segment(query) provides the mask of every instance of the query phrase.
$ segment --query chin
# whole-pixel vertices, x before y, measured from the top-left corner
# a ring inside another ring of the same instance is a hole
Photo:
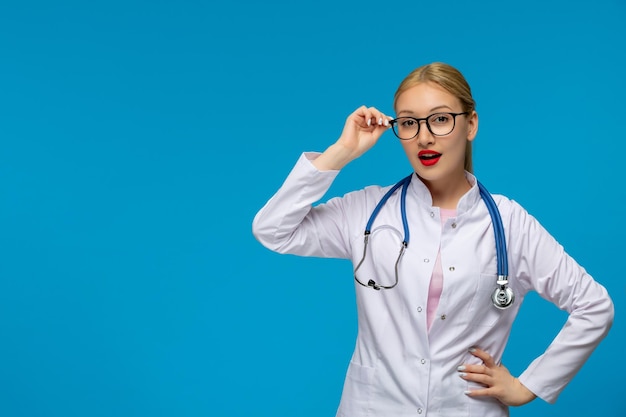
[[[430,182],[439,181],[450,176],[445,171],[436,167],[425,167],[421,166],[415,167],[414,165],[414,170],[417,175],[421,179],[426,182]]]

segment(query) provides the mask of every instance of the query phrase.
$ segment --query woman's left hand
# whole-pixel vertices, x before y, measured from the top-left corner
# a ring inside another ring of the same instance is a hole
[[[486,352],[477,348],[472,348],[470,353],[483,361],[483,365],[477,365],[467,364],[459,366],[460,377],[465,380],[475,382],[485,386],[485,388],[468,391],[466,394],[471,397],[494,397],[504,404],[511,406],[518,406],[523,405],[535,399],[536,395],[527,388],[516,378],[511,375],[508,369],[501,365],[496,364],[491,356]]]

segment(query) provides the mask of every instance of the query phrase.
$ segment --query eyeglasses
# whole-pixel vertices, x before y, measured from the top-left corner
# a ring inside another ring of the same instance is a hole
[[[401,140],[409,140],[418,136],[420,129],[421,121],[425,121],[428,130],[435,136],[444,136],[449,134],[454,130],[456,117],[460,115],[466,115],[470,112],[464,112],[460,113],[435,113],[425,118],[403,117],[399,117],[390,121],[395,135]]]

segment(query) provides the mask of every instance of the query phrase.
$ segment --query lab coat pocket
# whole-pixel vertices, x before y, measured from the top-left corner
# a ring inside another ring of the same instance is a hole
[[[372,397],[372,391],[375,368],[364,366],[354,362],[350,362],[344,386],[341,402],[337,416],[357,416],[367,415],[370,411],[370,401]]]
[[[473,326],[480,326],[493,327],[496,322],[502,317],[504,311],[495,307],[492,302],[492,295],[496,287],[497,276],[493,274],[481,274],[477,289],[469,309],[469,324]]]

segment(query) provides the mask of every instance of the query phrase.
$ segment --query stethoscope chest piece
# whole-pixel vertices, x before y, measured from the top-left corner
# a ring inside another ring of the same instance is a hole
[[[499,279],[497,288],[494,291],[492,295],[492,302],[495,307],[499,309],[506,309],[512,305],[515,299],[514,293],[512,289],[507,286],[508,281],[505,279]]]

